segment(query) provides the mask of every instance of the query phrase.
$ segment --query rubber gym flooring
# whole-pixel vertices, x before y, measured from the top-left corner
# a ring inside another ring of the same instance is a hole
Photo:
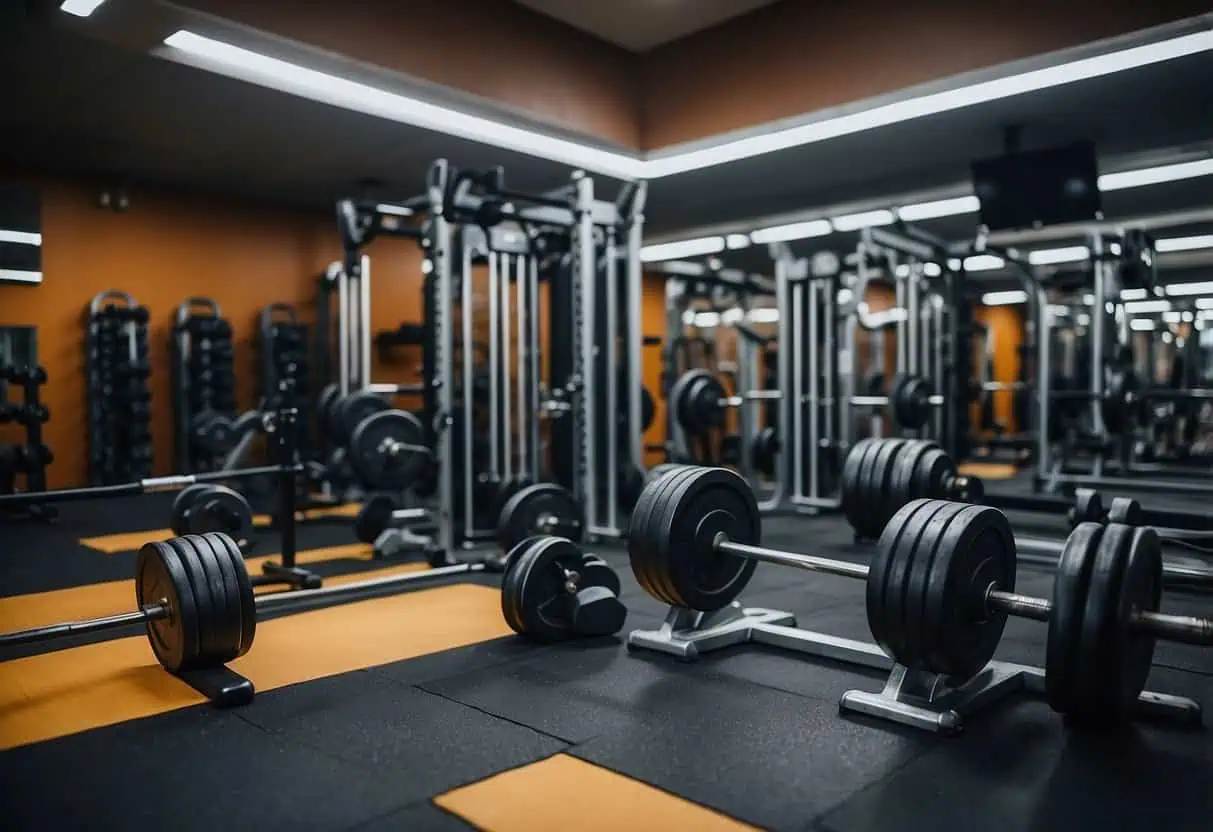
[[[150,822],[168,829],[349,830],[743,829],[816,830],[1209,830],[1213,825],[1213,730],[1141,722],[1100,738],[1074,734],[1042,702],[1016,696],[971,719],[964,735],[947,739],[837,712],[839,695],[850,688],[880,689],[880,675],[760,647],[742,646],[686,664],[661,655],[629,654],[619,638],[551,646],[532,646],[511,635],[501,619],[495,578],[476,577],[425,586],[407,594],[275,618],[259,626],[254,649],[233,665],[258,685],[253,705],[221,712],[159,669],[137,628],[129,637],[5,661],[0,671],[0,828],[109,829]],[[58,525],[5,524],[0,559],[0,630],[123,610],[132,605],[133,547],[148,534],[109,536],[163,527],[169,499],[152,496],[133,501],[68,505]],[[750,605],[792,610],[803,627],[866,640],[862,582],[762,565],[744,598]],[[375,562],[337,519],[301,527],[302,560],[331,579],[419,568]],[[773,518],[764,523],[765,545],[864,561],[840,518]],[[1149,687],[1198,699],[1213,723],[1213,657],[1194,648],[1160,645]],[[622,549],[597,547],[623,577],[630,628],[658,626],[666,610],[635,587]],[[1042,664],[1044,625],[1012,619],[999,652],[1004,659]],[[1210,597],[1167,595],[1165,610],[1213,613]],[[1047,595],[1051,576],[1022,567],[1019,590]],[[1060,524],[1016,515],[1015,528],[1038,535]],[[266,534],[254,556],[274,553],[275,537]]]

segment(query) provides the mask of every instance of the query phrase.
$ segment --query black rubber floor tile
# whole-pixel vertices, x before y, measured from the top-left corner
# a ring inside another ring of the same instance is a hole
[[[650,714],[663,717],[616,731],[573,749],[573,754],[755,825],[775,830],[802,830],[819,814],[893,772],[940,741],[928,734],[840,718],[836,705],[726,679],[712,684],[684,685],[668,681],[655,685],[647,696]]]
[[[1192,832],[1208,829],[1213,806],[1213,791],[1208,786],[1213,773],[1213,746],[1206,731],[1189,731],[1139,724],[1099,737],[1084,736],[1067,729],[1062,720],[1042,703],[1022,701],[973,722],[969,734],[946,740],[890,777],[841,804],[824,817],[820,826],[833,832],[878,832],[978,830],[985,832],[1116,829]]]
[[[887,673],[834,661],[806,656],[766,645],[744,645],[705,655],[698,661],[702,667],[720,675],[836,704],[843,693],[852,689],[875,691],[882,689]]]
[[[409,806],[354,828],[348,832],[466,832],[477,828],[427,801]]]
[[[397,806],[411,803],[511,768],[541,759],[564,749],[566,743],[417,688],[403,686],[368,674],[354,674],[350,685],[344,685],[350,673],[326,681],[328,690],[319,694],[306,690],[311,684],[291,687],[259,696],[259,710],[246,709],[244,717],[300,747],[316,749],[362,770],[363,775],[390,786],[398,796]]]
[[[129,830],[151,824],[178,832],[250,829],[291,831],[343,829],[393,810],[406,802],[392,778],[374,777],[330,755],[296,745],[285,738],[268,733],[238,718],[235,713],[200,707],[100,729],[6,752],[0,759],[0,802],[4,830],[45,829]]]

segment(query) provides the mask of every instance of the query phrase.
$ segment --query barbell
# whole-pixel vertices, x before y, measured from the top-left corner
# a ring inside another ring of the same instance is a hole
[[[375,597],[408,587],[424,579],[485,571],[494,567],[494,561],[472,562],[330,587],[255,596],[243,557],[233,538],[223,533],[207,533],[145,543],[137,554],[135,576],[136,610],[114,615],[0,634],[0,649],[50,642],[73,636],[103,632],[143,623],[156,660],[171,673],[217,668],[247,653],[254,641],[258,615],[274,612]]]
[[[1009,615],[1047,622],[1046,695],[1051,708],[1079,721],[1105,723],[1123,720],[1143,687],[1151,666],[1155,639],[1213,647],[1213,620],[1160,613],[1162,563],[1158,536],[1150,528],[1084,523],[1074,530],[1064,546],[1051,599],[1015,593],[1017,551],[1008,520],[998,509],[924,498],[905,504],[885,526],[870,566],[760,547],[761,519],[753,492],[741,477],[728,469],[687,467],[649,484],[639,500],[628,537],[629,560],[637,581],[651,596],[670,605],[709,613],[731,604],[747,586],[759,561],[865,581],[867,619],[875,641],[898,665],[939,675],[957,686],[975,677],[993,657]]]
[[[872,394],[851,396],[849,401],[852,406],[861,407],[890,407],[895,422],[898,426],[909,429],[917,429],[926,425],[934,409],[943,405],[947,399],[941,395],[933,393],[930,382],[922,376],[905,373],[898,373],[893,378],[889,394],[885,395]]]
[[[725,411],[730,408],[736,408],[748,401],[773,401],[782,399],[782,392],[778,390],[752,390],[730,396],[719,379],[709,371],[702,369],[692,369],[681,375],[670,388],[668,399],[679,426],[689,435],[698,436],[723,426]]]

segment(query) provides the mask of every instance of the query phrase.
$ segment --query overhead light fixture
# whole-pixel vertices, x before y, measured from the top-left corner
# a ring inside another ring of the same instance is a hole
[[[1161,317],[1164,323],[1173,324],[1177,324],[1181,322],[1182,316],[1180,312],[1174,311],[1163,312]]]
[[[690,324],[698,328],[712,328],[717,326],[721,323],[720,314],[713,312],[699,312],[692,313]]]
[[[967,257],[963,262],[963,266],[966,271],[982,271],[995,270],[1003,268],[1005,264],[1003,259],[994,255],[986,254],[980,254]]]
[[[640,248],[640,258],[642,262],[657,262],[682,258],[708,255],[719,253],[725,249],[725,238],[718,236],[714,236],[646,246]]]
[[[995,292],[983,294],[981,300],[983,305],[988,306],[1010,305],[1026,303],[1028,296],[1026,292],[1019,290]]]
[[[1146,300],[1137,302],[1129,302],[1124,304],[1124,309],[1126,313],[1133,314],[1148,314],[1164,312],[1171,310],[1171,302],[1164,300]]]
[[[89,17],[99,7],[106,1],[104,0],[65,0],[60,6],[60,10],[79,17]]]
[[[38,284],[42,282],[42,273],[38,271],[19,270],[11,269],[0,269],[0,282],[14,282],[34,284]]]
[[[409,217],[415,213],[412,209],[405,206],[386,203],[381,203],[376,205],[376,211],[379,213],[403,217]]]
[[[897,265],[894,270],[895,277],[900,278],[908,278],[911,273],[911,268],[909,264],[903,263]]]
[[[1184,237],[1159,239],[1155,241],[1155,251],[1162,253],[1187,251],[1213,248],[1213,234],[1207,234]]]
[[[771,323],[778,322],[780,317],[778,308],[758,308],[750,311],[749,316],[749,320],[754,323]]]
[[[1123,301],[1137,301],[1146,299],[1149,295],[1148,289],[1140,288],[1130,288],[1121,290],[1118,297]]]
[[[833,227],[829,220],[820,219],[806,221],[760,229],[750,233],[750,239],[756,244],[763,244],[824,236],[832,233]]]
[[[1089,326],[1091,320],[1089,314],[1085,313],[1080,313],[1076,318],[1076,322],[1078,326],[1082,327]]]
[[[645,162],[638,158],[506,124],[303,67],[184,30],[180,30],[165,39],[164,44],[208,69],[323,103],[492,145],[622,179],[645,178]]]
[[[19,231],[14,230],[0,229],[0,243],[9,243],[36,246],[42,246],[42,236],[40,233]]]
[[[1068,307],[1064,305],[1060,305],[1050,304],[1048,307],[1048,312],[1055,317],[1068,317],[1070,311]]]
[[[1091,306],[1094,305],[1094,295],[1091,293],[1087,293],[1082,296],[1082,303],[1087,306]]]
[[[834,230],[841,232],[853,231],[869,227],[875,227],[889,225],[894,222],[894,215],[890,210],[880,209],[835,217],[831,221]]]
[[[1101,191],[1111,191],[1182,180],[1207,175],[1213,175],[1213,158],[1173,164],[1102,175],[1098,179],[1098,186]],[[1206,32],[1206,36],[1213,37],[1213,33]]]
[[[751,245],[751,239],[749,234],[728,234],[725,239],[726,243],[726,247],[730,250],[737,250],[746,248]]]
[[[1169,285],[1165,287],[1165,293],[1169,296],[1213,295],[1213,281],[1198,282]]]
[[[720,323],[730,326],[742,323],[745,317],[745,310],[735,307],[723,311],[719,317]]]
[[[1203,298],[1199,298],[1194,301],[1194,305],[1197,309],[1206,310],[1213,310],[1213,297],[1207,297]]]
[[[1135,331],[1153,331],[1155,328],[1155,323],[1152,319],[1146,318],[1135,318],[1130,321],[1130,328]]]
[[[973,213],[980,209],[980,200],[975,196],[971,195],[903,206],[897,209],[898,216],[904,221],[915,221]]]
[[[1028,257],[1029,263],[1033,265],[1050,265],[1082,261],[1089,258],[1089,250],[1084,246],[1070,246],[1064,247],[1038,250],[1029,252]]]
[[[923,274],[929,277],[936,277],[942,275],[942,269],[939,264],[932,262],[928,262],[923,265]]]
[[[1192,322],[1194,318],[1193,312],[1189,310],[1186,310],[1181,313],[1181,320],[1184,322]]]

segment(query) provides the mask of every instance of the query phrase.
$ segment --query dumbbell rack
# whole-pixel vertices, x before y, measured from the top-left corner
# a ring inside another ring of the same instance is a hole
[[[219,468],[234,439],[233,423],[236,415],[232,330],[230,322],[223,318],[218,302],[206,297],[190,297],[181,302],[175,312],[172,339],[173,399],[175,429],[175,467],[179,472],[211,471]]]
[[[139,305],[131,295],[117,290],[108,290],[95,295],[86,310],[85,365],[86,393],[89,409],[89,482],[94,485],[115,484],[143,478],[151,474],[153,458],[151,439],[148,346],[148,308]]]
[[[306,405],[311,402],[307,350],[309,341],[307,325],[299,322],[295,306],[285,303],[272,303],[263,308],[258,319],[257,343],[261,364],[261,395],[263,400],[279,394],[281,382],[287,382],[299,409],[300,450],[305,458],[309,458],[308,427],[311,421]]]

